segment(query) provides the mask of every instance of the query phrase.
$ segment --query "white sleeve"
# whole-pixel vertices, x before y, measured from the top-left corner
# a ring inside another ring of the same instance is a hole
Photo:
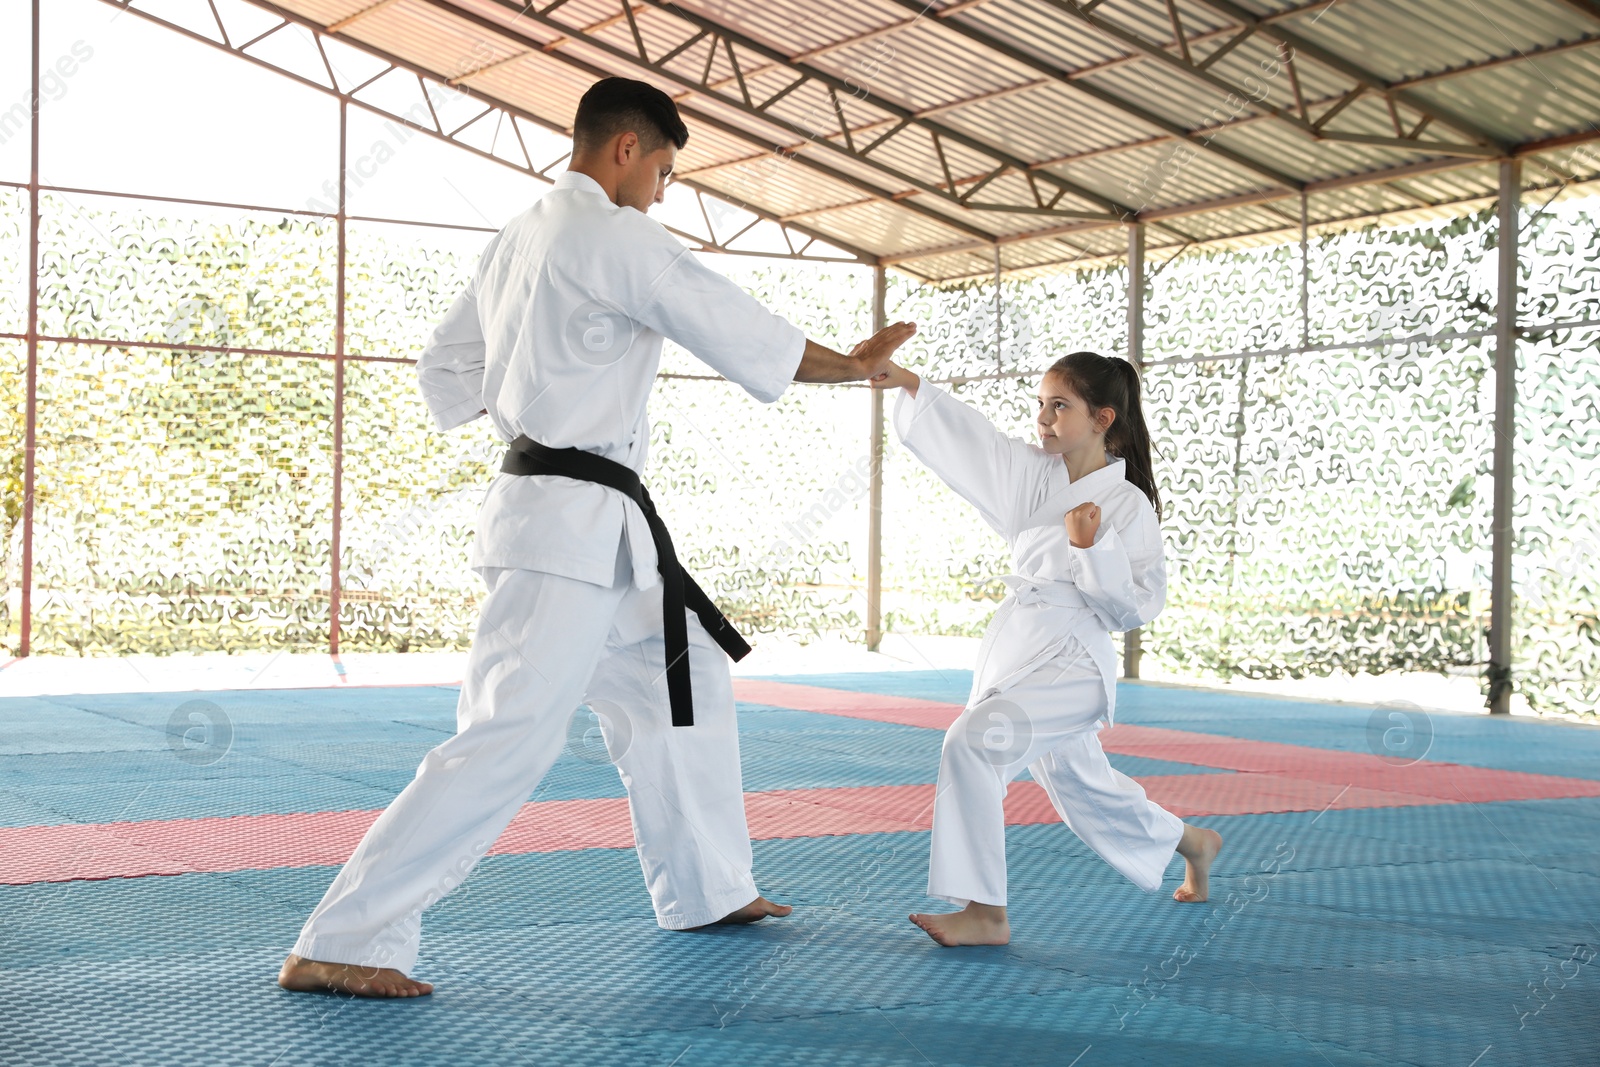
[[[498,233],[486,248],[467,286],[451,305],[423,348],[416,365],[420,391],[440,430],[449,430],[477,418],[484,409],[483,390],[486,349],[476,296],[479,269],[489,258],[499,238]]]
[[[1126,539],[1109,523],[1104,524],[1090,549],[1073,546],[1069,549],[1073,580],[1084,597],[1112,630],[1122,632],[1137,628],[1153,620],[1164,608],[1167,586],[1163,543],[1153,510],[1147,505],[1131,525]]]
[[[793,381],[806,345],[802,330],[770,311],[737,284],[703,264],[685,248],[660,279],[636,315],[637,321],[674,341],[722,375],[765,403],[775,402]]]
[[[982,413],[934,385],[922,381],[914,397],[902,388],[893,409],[893,423],[900,442],[954,491],[976,508],[987,524],[1009,540],[1037,503],[1040,470],[1034,448],[1020,438],[1010,437],[995,427]]]

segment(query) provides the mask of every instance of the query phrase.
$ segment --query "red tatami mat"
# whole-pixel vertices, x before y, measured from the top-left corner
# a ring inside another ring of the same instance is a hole
[[[962,706],[923,699],[840,690],[789,683],[735,678],[733,684],[735,699],[740,702],[795,709],[945,731],[962,710]]]
[[[1344,786],[1362,789],[1372,802],[1354,806],[1397,806],[1419,802],[1394,795],[1429,798],[1421,802],[1482,802],[1600,795],[1599,781],[1424,761],[1400,767],[1369,754],[1122,723],[1100,733],[1102,747],[1110,752],[1334,785],[1326,794],[1329,800]],[[947,729],[963,708],[949,703],[774,682],[734,679],[735,697],[741,701],[935,729]],[[1263,783],[1244,803],[1252,811],[1275,790],[1286,788]],[[1220,810],[1203,812],[1197,809],[1186,814],[1245,813]],[[1197,783],[1195,788],[1208,796],[1211,790]]]
[[[1230,770],[1235,774],[1152,775],[1138,779],[1152,799],[1181,817],[1600,796],[1600,782],[1435,762],[1395,766],[1366,754],[1125,724],[1101,733],[1106,751]],[[378,811],[345,811],[0,828],[0,884],[10,884],[343,864]],[[753,840],[926,830],[931,824],[933,784],[784,790],[745,795]],[[608,798],[526,803],[490,852],[508,854],[632,847],[633,839],[626,799]],[[740,701],[943,730],[962,709],[951,704],[782,683],[735,680],[735,694]],[[1031,781],[1015,782],[1005,802],[1008,824],[1051,822],[1057,819],[1042,789]]]
[[[1370,754],[1235,738],[1153,727],[1122,724],[1100,734],[1105,751],[1247,772],[1266,773],[1339,787],[1347,786],[1424,798],[1423,802],[1484,802],[1569,797],[1600,796],[1600,781],[1425,761],[1404,765],[1392,764]]]

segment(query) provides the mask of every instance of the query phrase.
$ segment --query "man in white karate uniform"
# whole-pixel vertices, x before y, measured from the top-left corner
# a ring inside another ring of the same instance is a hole
[[[280,985],[293,990],[340,990],[365,996],[417,996],[433,988],[407,976],[418,956],[422,911],[461,882],[509,823],[562,750],[569,720],[585,699],[602,714],[604,739],[627,790],[637,850],[660,927],[678,930],[789,914],[759,894],[752,875],[729,666],[749,648],[678,564],[666,532],[640,483],[649,437],[646,404],[667,336],[764,403],[776,401],[789,383],[866,380],[881,373],[915,326],[898,322],[843,355],[815,343],[699,259],[644,213],[658,202],[688,132],[669,96],[641,82],[609,77],[590,88],[578,106],[570,168],[543,198],[489,241],[470,284],[449,309],[418,361],[421,390],[441,431],[486,414],[511,448],[482,505],[470,562],[488,585],[458,704],[458,733],[425,756],[415,778],[374,823],[308,920],[279,976]]]

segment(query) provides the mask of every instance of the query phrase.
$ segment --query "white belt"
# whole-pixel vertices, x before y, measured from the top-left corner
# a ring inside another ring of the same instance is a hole
[[[1062,651],[1072,639],[1077,639],[1099,668],[1107,693],[1108,723],[1115,698],[1116,660],[1109,634],[1103,622],[1074,583],[1067,581],[1030,578],[1015,574],[1000,576],[1010,592],[994,615],[980,645],[971,699],[978,699],[1003,691],[1012,683]],[[1051,617],[1046,627],[1051,633],[1029,633],[1026,638],[1042,642],[1032,655],[1008,668],[1003,677],[986,677],[986,669],[994,644],[1010,618],[1021,606],[1040,606],[1078,609],[1071,617]],[[981,692],[978,687],[981,681],[988,682]]]
[[[1042,604],[1050,606],[1088,608],[1089,604],[1075,584],[1067,581],[1028,578],[1017,574],[1006,574],[1000,579],[1009,589],[1016,602],[1022,605],[1033,605]]]

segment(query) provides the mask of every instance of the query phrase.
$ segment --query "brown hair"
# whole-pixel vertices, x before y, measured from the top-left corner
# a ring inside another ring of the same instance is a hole
[[[1046,374],[1057,376],[1090,407],[1091,417],[1098,410],[1109,407],[1115,412],[1115,420],[1106,434],[1105,449],[1125,462],[1125,479],[1146,495],[1160,519],[1162,506],[1153,473],[1148,432],[1142,412],[1139,373],[1132,363],[1122,358],[1108,357],[1089,351],[1069,353],[1051,365]]]

